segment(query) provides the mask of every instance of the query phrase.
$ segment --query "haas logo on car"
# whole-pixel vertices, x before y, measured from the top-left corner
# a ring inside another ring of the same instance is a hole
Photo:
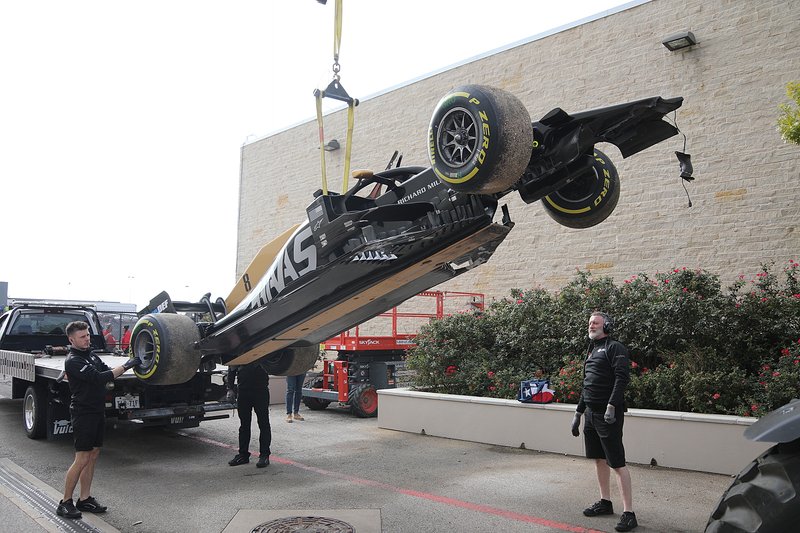
[[[251,309],[261,307],[281,293],[289,282],[296,280],[306,274],[315,270],[317,266],[317,251],[312,235],[312,231],[310,225],[305,225],[296,232],[283,248],[258,284],[247,306]]]
[[[53,428],[53,435],[64,435],[72,433],[73,429],[70,420],[55,420]]]

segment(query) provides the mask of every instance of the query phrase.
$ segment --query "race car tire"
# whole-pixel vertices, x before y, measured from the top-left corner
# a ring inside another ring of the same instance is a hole
[[[194,346],[200,339],[200,334],[196,324],[191,318],[185,315],[169,313],[147,314],[137,321],[132,331],[130,347],[134,355],[142,361],[141,367],[134,367],[134,374],[140,379],[152,385],[169,385],[185,383],[196,374],[200,366],[201,354]]]
[[[35,385],[29,385],[26,390],[23,402],[23,421],[26,434],[30,439],[40,439],[46,436],[47,432],[47,393],[43,386]]]
[[[620,192],[620,184],[617,170],[606,154],[599,150],[595,150],[591,168],[560,189],[543,198],[542,202],[548,215],[560,224],[573,229],[581,229],[591,227],[600,223],[610,216],[618,203]]]
[[[261,361],[263,366],[270,375],[281,376],[291,376],[304,373],[314,367],[319,357],[319,346],[315,344],[308,347],[286,348],[269,355]]]
[[[723,495],[717,507],[711,515],[705,529],[705,533],[759,533],[795,530],[800,519],[800,438],[790,443],[776,445],[757,458],[741,471]]]
[[[451,90],[436,106],[429,125],[429,160],[437,177],[448,187],[459,192],[482,194],[491,194],[507,190],[520,179],[531,158],[533,131],[529,113],[519,99],[504,90],[482,85],[464,85]]]
[[[320,398],[310,397],[303,396],[302,400],[305,406],[311,410],[323,410],[327,408],[331,401]],[[304,388],[322,388],[323,382],[322,378],[318,376],[313,376],[304,382]]]
[[[378,406],[378,398],[376,389],[371,385],[358,385],[353,391],[350,396],[349,400],[353,413],[360,418],[367,418],[377,416]]]

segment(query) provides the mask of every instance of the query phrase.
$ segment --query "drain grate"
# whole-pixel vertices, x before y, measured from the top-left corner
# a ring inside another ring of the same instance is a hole
[[[311,516],[294,516],[267,521],[251,529],[251,533],[355,533],[355,528],[348,523],[334,518]]]

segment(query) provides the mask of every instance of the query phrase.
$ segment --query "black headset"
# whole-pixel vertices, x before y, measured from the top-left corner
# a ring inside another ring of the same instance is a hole
[[[613,332],[614,326],[613,318],[605,312],[596,312],[593,314],[600,316],[604,319],[603,330],[603,334],[609,335]]]

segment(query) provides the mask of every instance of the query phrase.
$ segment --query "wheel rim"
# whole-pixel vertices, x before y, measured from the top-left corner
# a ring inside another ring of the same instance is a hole
[[[151,367],[155,358],[156,346],[154,338],[150,331],[142,330],[137,334],[132,348],[134,353],[140,360],[142,362],[140,366],[141,370],[145,371]]]
[[[29,395],[25,397],[24,404],[24,421],[26,430],[31,431],[34,426],[35,420],[36,403],[33,395]]]
[[[587,172],[576,178],[566,185],[551,195],[561,198],[566,201],[572,203],[582,203],[591,198],[594,194],[594,189],[592,186],[600,177],[594,168],[591,171]]]
[[[463,108],[458,107],[451,110],[444,116],[437,134],[437,150],[443,160],[448,166],[456,168],[464,166],[471,160],[477,150],[478,142],[478,126],[473,115]]]
[[[377,410],[377,392],[374,388],[370,387],[362,392],[359,399],[359,406],[364,413],[371,414]]]

